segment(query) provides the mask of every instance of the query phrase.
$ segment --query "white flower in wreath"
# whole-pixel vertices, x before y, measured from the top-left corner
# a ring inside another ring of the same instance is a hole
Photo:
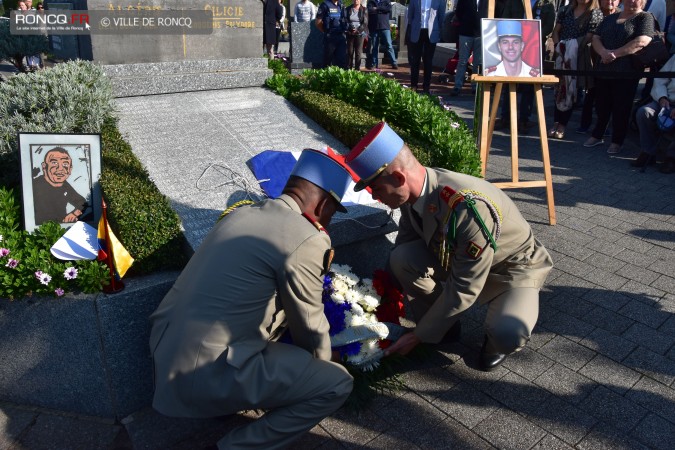
[[[331,300],[337,304],[342,304],[346,302],[346,299],[344,294],[336,291],[331,294]]]
[[[354,306],[359,305],[362,301],[363,296],[357,291],[353,289],[351,289],[345,294],[345,298],[347,302],[348,302]]]
[[[362,302],[360,303],[366,311],[370,312],[374,312],[379,305],[379,300],[375,297],[369,294],[367,294],[362,297]]]

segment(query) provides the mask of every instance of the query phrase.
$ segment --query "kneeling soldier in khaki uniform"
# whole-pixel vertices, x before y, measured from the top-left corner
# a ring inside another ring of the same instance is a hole
[[[331,240],[324,229],[336,210],[347,211],[340,203],[351,179],[346,169],[319,151],[304,149],[281,196],[249,206],[242,206],[225,216],[208,235],[151,318],[153,323],[150,340],[155,370],[154,409],[168,416],[202,418],[226,415],[249,409],[269,409],[263,417],[229,433],[218,442],[219,449],[283,449],[342,405],[352,390],[352,378],[344,367],[331,361],[329,325],[323,311],[322,296],[323,279],[332,258]],[[290,332],[294,345],[275,342],[286,329]]]
[[[458,320],[460,315],[476,302],[489,305],[485,325],[486,336],[480,355],[481,370],[492,370],[502,363],[507,355],[518,350],[527,343],[538,317],[539,292],[552,265],[548,252],[534,237],[530,227],[513,202],[499,189],[482,179],[442,169],[425,168],[420,164],[400,137],[384,123],[380,123],[367,134],[346,157],[346,162],[361,178],[355,190],[370,186],[374,197],[392,208],[402,208],[398,235],[390,257],[390,267],[407,294],[413,298],[411,303],[417,328],[403,336],[387,350],[387,354],[396,352],[406,354],[421,342],[438,343]]]

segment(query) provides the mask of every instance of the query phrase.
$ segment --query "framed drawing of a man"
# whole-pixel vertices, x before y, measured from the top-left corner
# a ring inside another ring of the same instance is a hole
[[[533,77],[540,77],[542,73],[542,58],[540,20],[500,19],[482,19],[483,63],[483,76],[520,77],[526,78]]]
[[[79,221],[85,222],[96,227],[101,214],[101,195],[99,181],[101,169],[101,153],[100,134],[59,134],[19,133],[19,145],[21,169],[24,227],[27,231],[32,231],[46,221],[56,221],[66,228]]]

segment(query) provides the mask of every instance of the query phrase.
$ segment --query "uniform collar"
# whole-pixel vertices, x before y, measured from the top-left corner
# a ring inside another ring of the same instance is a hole
[[[300,207],[296,201],[290,196],[286,194],[282,194],[281,196],[276,199],[279,200],[284,203],[292,210],[300,214],[302,214]]]
[[[427,195],[428,177],[425,168],[425,176],[424,183],[418,198],[413,205],[412,208],[417,214],[421,216],[423,215],[425,203]]]

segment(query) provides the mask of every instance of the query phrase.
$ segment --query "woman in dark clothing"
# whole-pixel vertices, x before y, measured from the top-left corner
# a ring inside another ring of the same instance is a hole
[[[632,64],[630,56],[645,46],[651,41],[655,28],[653,14],[642,11],[647,0],[624,0],[624,9],[620,12],[607,16],[597,28],[592,40],[593,49],[600,57],[600,63],[596,65],[596,91],[598,120],[590,138],[584,143],[584,147],[593,147],[603,144],[602,136],[611,116],[612,120],[612,130],[611,143],[606,152],[613,154],[620,152],[627,131],[634,98],[640,77],[628,78],[609,78],[607,74],[620,72],[629,73],[637,71]]]
[[[365,6],[361,6],[361,0],[354,0],[354,3],[346,9],[346,19],[348,24],[347,39],[347,55],[348,69],[353,69],[360,70],[364,40],[368,29],[368,13]]]
[[[283,13],[283,9],[278,0],[261,0],[263,4],[263,43],[269,59],[274,59],[274,46],[276,42],[276,23],[281,20]]]
[[[603,19],[597,0],[573,0],[568,6],[561,8],[557,15],[556,24],[552,33],[552,40],[556,47],[555,68],[559,70],[577,70],[578,56],[587,54],[583,49],[588,45],[592,38],[594,30]],[[580,79],[574,76],[566,75],[560,78],[560,82],[556,87],[556,104],[554,112],[554,124],[549,133],[549,137],[562,139],[573,110],[573,106],[576,101],[577,83]]]

